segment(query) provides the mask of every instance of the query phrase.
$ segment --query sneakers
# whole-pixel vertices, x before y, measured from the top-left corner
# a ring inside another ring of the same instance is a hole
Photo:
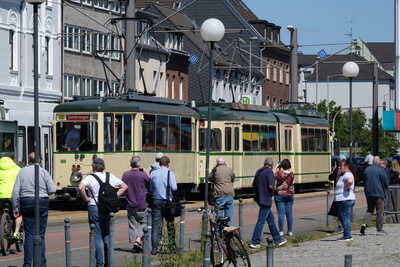
[[[157,249],[152,249],[151,251],[151,255],[157,255],[159,253]]]
[[[253,249],[257,249],[261,248],[260,244],[250,244],[249,247]]]
[[[286,239],[284,239],[280,242],[275,244],[278,246],[279,247],[280,247],[284,245],[288,242]]]
[[[289,236],[293,236],[293,232],[288,232],[287,236],[288,235]]]
[[[343,237],[336,240],[341,242],[344,241],[344,242],[348,241],[352,241],[354,239],[352,238],[343,238]]]
[[[279,232],[279,235],[282,236],[284,235],[284,232]]]
[[[367,225],[363,224],[360,229],[360,233],[361,235],[365,235],[366,226]]]

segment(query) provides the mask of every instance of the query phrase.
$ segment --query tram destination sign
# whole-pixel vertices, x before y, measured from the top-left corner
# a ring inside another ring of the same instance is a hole
[[[89,121],[90,119],[90,115],[86,114],[82,115],[67,115],[66,118],[67,121]]]

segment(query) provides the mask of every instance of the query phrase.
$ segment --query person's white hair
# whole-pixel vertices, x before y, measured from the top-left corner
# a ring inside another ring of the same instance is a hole
[[[225,161],[223,157],[217,157],[216,161],[217,165],[220,165],[225,164]]]
[[[373,160],[373,164],[375,165],[379,165],[381,160],[380,161],[380,157],[378,156],[374,156]]]

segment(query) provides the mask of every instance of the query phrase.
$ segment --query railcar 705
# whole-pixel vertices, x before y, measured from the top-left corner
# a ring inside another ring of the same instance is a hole
[[[184,193],[202,190],[204,183],[205,151],[204,153],[206,124],[205,117],[207,113],[206,107],[190,108],[180,101],[136,95],[128,95],[120,97],[88,98],[58,105],[55,109],[53,128],[54,151],[53,155],[54,169],[54,180],[57,186],[57,198],[65,200],[76,200],[79,196],[76,189],[83,177],[91,172],[91,160],[95,156],[105,159],[107,170],[120,177],[129,167],[129,161],[132,155],[140,155],[145,169],[154,162],[155,153],[162,152],[171,158],[171,169],[176,172],[179,190]],[[277,161],[287,157],[292,161],[298,184],[307,183],[326,182],[330,167],[330,157],[328,149],[328,123],[315,115],[274,112],[261,107],[235,104],[215,104],[212,111],[213,120],[212,124],[211,155],[211,165],[217,155],[223,155],[229,165],[233,167],[238,178],[234,185],[236,189],[250,187],[255,172],[261,165],[265,156],[271,156]]]

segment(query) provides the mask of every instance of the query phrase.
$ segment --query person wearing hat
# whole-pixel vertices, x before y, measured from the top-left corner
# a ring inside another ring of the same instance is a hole
[[[158,152],[155,157],[155,162],[148,168],[148,172],[149,176],[153,171],[160,169],[160,159],[165,155],[161,152]]]
[[[216,165],[211,172],[209,176],[209,181],[213,186],[212,194],[217,212],[217,218],[229,217],[229,221],[227,222],[228,226],[233,226],[234,196],[234,185],[235,175],[232,169],[227,166],[223,157],[218,157],[216,160]]]
[[[146,201],[146,197],[148,192],[149,184],[150,180],[148,176],[141,168],[141,160],[140,156],[133,156],[130,161],[131,169],[127,171],[123,174],[122,181],[128,186],[127,197],[127,206],[129,242],[133,247],[133,252],[140,252],[142,249],[143,227],[145,226],[146,212],[147,205]]]
[[[100,188],[100,185],[95,176],[99,178],[105,184],[108,175],[110,185],[116,188],[119,188],[116,195],[120,196],[128,189],[127,185],[121,180],[112,174],[105,173],[105,164],[103,159],[95,157],[92,162],[92,166],[93,174],[86,176],[79,186],[80,193],[84,201],[88,202],[88,210],[89,224],[94,224],[95,228],[96,266],[104,266],[106,261],[105,260],[107,249],[105,248],[109,246],[110,238],[110,216],[101,214],[101,217],[99,214],[99,210],[97,205],[98,201],[98,196]],[[89,194],[87,194],[86,189],[88,189]]]

